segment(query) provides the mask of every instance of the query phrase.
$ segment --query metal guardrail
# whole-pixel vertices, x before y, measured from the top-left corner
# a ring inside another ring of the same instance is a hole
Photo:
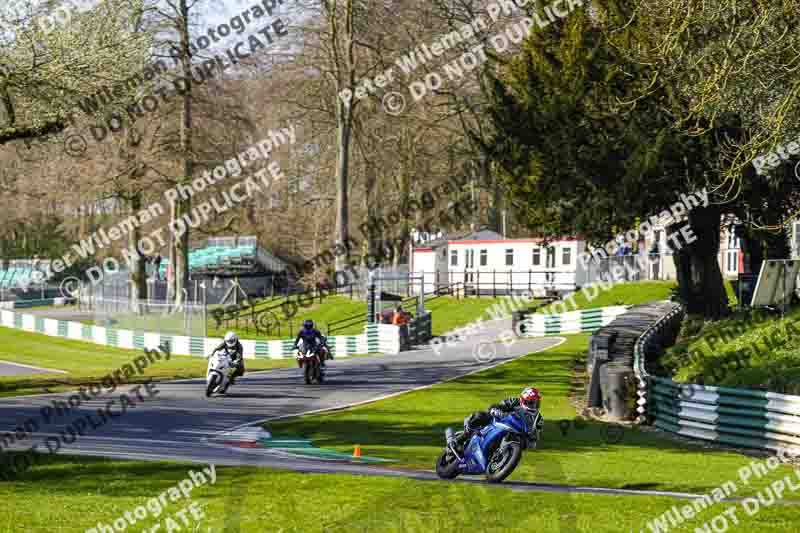
[[[635,359],[634,367],[638,383],[638,413],[640,422],[652,422],[657,428],[687,437],[742,447],[774,451],[787,450],[795,454],[800,453],[800,396],[787,395],[752,389],[720,387],[692,384],[681,384],[667,378],[650,375],[646,367],[646,358],[648,351],[659,343],[661,334],[678,324],[684,310],[680,308],[671,311],[662,317],[639,338],[634,349]]]
[[[673,308],[654,323],[637,339],[633,349],[634,361],[633,367],[637,382],[637,422],[644,423],[647,419],[647,402],[650,377],[646,369],[646,353],[658,343],[660,345],[667,328],[673,329],[679,326],[684,314],[684,308],[676,303]]]
[[[666,313],[680,307],[672,302],[663,301],[633,306],[624,313],[611,320],[592,335],[587,363],[587,371],[591,375],[587,392],[587,406],[592,407],[603,407],[609,416],[618,419],[628,419],[637,411],[633,406],[636,399],[637,381],[635,357],[636,345],[642,336],[653,329]]]

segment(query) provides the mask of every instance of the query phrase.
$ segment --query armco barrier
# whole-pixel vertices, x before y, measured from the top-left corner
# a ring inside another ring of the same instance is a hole
[[[571,334],[588,332],[592,333],[612,322],[615,318],[626,313],[631,306],[612,306],[550,315],[538,314],[531,314],[520,322],[519,331],[523,337],[541,337],[553,335]]]
[[[693,384],[681,384],[669,379],[650,375],[646,368],[646,356],[649,350],[659,343],[662,332],[676,327],[683,315],[683,309],[676,309],[668,313],[642,335],[637,342],[634,350],[639,399],[638,403],[639,421],[648,421],[660,429],[687,437],[736,446],[774,451],[786,450],[793,454],[800,454],[800,397],[750,389],[718,387]]]
[[[600,328],[592,335],[587,362],[587,371],[590,376],[587,392],[587,407],[603,407],[608,416],[617,419],[628,419],[634,410],[630,407],[636,398],[637,382],[634,370],[634,349],[640,337],[671,310],[680,309],[679,305],[666,301],[657,301],[633,306],[606,326]]]
[[[160,346],[168,346],[171,352],[177,355],[204,356],[223,341],[219,338],[194,337],[107,328],[70,321],[66,321],[13,312],[8,310],[0,310],[0,326],[40,333],[51,336],[91,342],[97,344],[129,349],[155,349]],[[355,354],[377,353],[394,354],[399,353],[399,331],[397,326],[383,326],[376,328],[367,326],[364,333],[357,335],[344,335],[327,337],[335,358]],[[248,359],[259,358],[281,358],[293,356],[294,339],[274,340],[243,340],[244,357]]]
[[[648,411],[656,427],[684,436],[737,446],[775,451],[786,448],[796,454],[800,453],[800,397],[753,390],[694,385],[682,385],[668,379],[650,376]]]
[[[53,305],[66,305],[68,298],[59,297],[57,298],[36,299],[28,300],[19,300],[0,302],[0,309],[21,309],[33,307]]]

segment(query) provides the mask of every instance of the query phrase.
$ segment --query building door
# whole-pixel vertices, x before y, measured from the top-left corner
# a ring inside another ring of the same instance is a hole
[[[725,274],[728,276],[737,276],[739,271],[739,257],[740,239],[736,237],[735,232],[732,227],[728,230],[727,249],[724,259]]]
[[[553,284],[554,282],[555,275],[553,271],[556,265],[556,252],[555,248],[551,246],[547,248],[546,259],[546,267],[547,271],[545,275],[547,283]]]

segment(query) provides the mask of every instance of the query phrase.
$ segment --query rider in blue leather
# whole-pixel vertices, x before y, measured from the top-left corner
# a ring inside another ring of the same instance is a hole
[[[466,445],[470,438],[481,429],[491,423],[493,418],[502,418],[520,407],[530,411],[538,411],[540,403],[541,396],[537,388],[528,387],[517,397],[508,398],[497,404],[492,405],[487,411],[476,412],[464,419],[464,432],[456,442],[460,445]]]
[[[314,326],[314,322],[308,319],[303,322],[303,326],[298,333],[294,345],[297,349],[299,339],[302,339],[305,345],[312,350],[318,350],[321,346],[323,341],[323,337],[320,331],[317,330]],[[325,366],[325,357],[322,357],[322,365]]]

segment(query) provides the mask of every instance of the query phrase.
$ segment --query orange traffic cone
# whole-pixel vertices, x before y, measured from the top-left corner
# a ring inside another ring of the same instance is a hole
[[[360,445],[356,445],[353,453],[353,457],[356,458],[360,458],[361,456],[361,449]]]

